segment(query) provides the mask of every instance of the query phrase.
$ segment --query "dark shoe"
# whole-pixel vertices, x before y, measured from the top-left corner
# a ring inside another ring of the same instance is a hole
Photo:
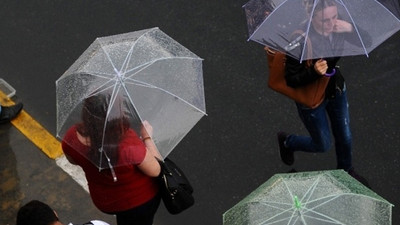
[[[279,146],[281,160],[287,165],[293,165],[294,161],[294,152],[290,151],[287,147],[285,147],[284,143],[288,135],[284,132],[278,132],[277,134]]]
[[[23,107],[23,104],[21,103],[19,103],[9,107],[3,106],[1,107],[0,120],[0,124],[7,123],[11,121],[13,119],[19,114]]]
[[[356,179],[357,180],[365,186],[369,188],[370,188],[369,184],[367,180],[367,179],[355,172],[354,168],[352,168],[348,171],[347,171],[349,175]]]

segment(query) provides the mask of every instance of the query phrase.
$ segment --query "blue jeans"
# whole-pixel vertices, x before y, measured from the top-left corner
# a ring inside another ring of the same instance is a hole
[[[325,99],[321,105],[314,109],[309,108],[300,104],[296,103],[299,115],[303,123],[311,136],[305,136],[289,135],[285,142],[285,146],[292,151],[300,151],[317,153],[318,152],[327,152],[331,147],[331,141],[330,124],[335,141],[335,143],[337,162],[337,168],[346,170],[347,171],[352,168],[352,150],[351,145],[352,139],[351,135],[347,96],[346,93],[346,86],[341,90],[337,89],[335,98],[331,99]],[[329,125],[328,117],[330,121]]]

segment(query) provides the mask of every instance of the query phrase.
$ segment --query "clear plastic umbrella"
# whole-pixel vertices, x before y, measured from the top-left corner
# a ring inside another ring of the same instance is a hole
[[[104,123],[103,130],[102,144],[98,158],[88,157],[91,162],[101,169],[123,165],[131,162],[122,162],[111,159],[115,154],[107,152],[107,148],[113,145],[116,140],[109,140],[117,131],[108,128],[119,126],[128,126],[139,136],[144,121],[148,121],[153,129],[152,139],[161,155],[165,158],[202,117],[206,114],[202,70],[202,59],[190,51],[157,28],[153,28],[134,32],[105,37],[97,38],[67,71],[56,81],[57,107],[57,137],[63,138],[67,130],[72,126],[82,122],[82,116],[87,110],[82,104],[89,101],[94,96],[102,98],[103,105],[98,106],[97,112],[91,114],[92,118],[97,118],[99,122]],[[104,109],[108,113],[104,116],[94,115]],[[111,160],[111,165],[102,161],[104,157]],[[119,118],[120,122],[115,123]]]
[[[297,173],[277,174],[272,177],[240,202],[223,214],[223,225],[325,225],[330,225],[334,224],[347,225],[361,225],[370,224],[391,225],[392,209],[393,205],[354,179],[343,170],[329,170],[323,171]]]
[[[385,3],[390,9],[387,8],[377,0],[266,0],[251,0],[243,6],[246,14],[249,35],[249,39],[266,46],[279,51],[284,52],[294,58],[301,60],[313,58],[323,58],[339,56],[362,55],[366,55],[399,30],[400,30],[400,20],[395,14],[398,10],[398,4],[393,4]],[[328,6],[335,7],[336,12],[334,15],[325,12],[321,13],[321,9]],[[312,55],[306,54],[306,49],[312,49]],[[308,44],[305,40],[311,40]],[[381,1],[388,2],[387,0],[379,0]]]

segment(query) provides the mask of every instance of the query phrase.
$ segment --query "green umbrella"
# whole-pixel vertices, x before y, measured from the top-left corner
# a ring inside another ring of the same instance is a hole
[[[244,225],[248,224],[267,225],[271,224],[276,225],[284,224],[291,225],[329,225],[335,224],[350,225],[359,225],[373,224],[380,225],[391,224],[392,210],[393,205],[366,187],[342,170],[328,170],[324,171],[279,174],[276,174],[240,202],[223,214],[223,225]]]

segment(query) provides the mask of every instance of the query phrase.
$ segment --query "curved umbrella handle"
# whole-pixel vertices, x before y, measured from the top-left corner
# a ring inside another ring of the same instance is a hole
[[[331,73],[325,73],[324,77],[325,76],[330,77],[332,76],[336,73],[336,69],[334,68],[333,68]]]

